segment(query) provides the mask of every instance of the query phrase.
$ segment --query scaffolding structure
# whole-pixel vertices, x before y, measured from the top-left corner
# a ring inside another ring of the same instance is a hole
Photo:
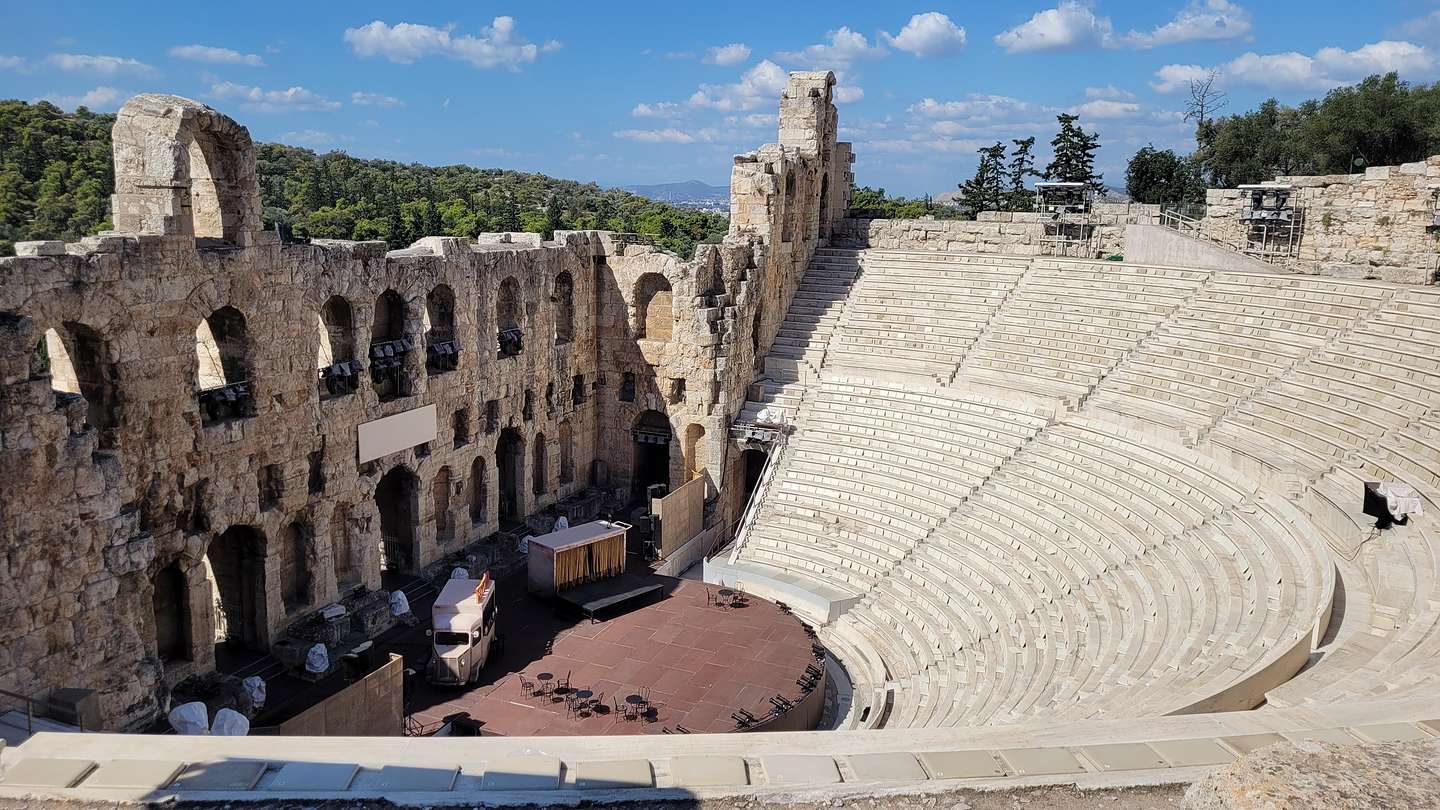
[[[1048,255],[1094,258],[1096,224],[1093,218],[1092,207],[1094,191],[1088,184],[1080,182],[1047,182],[1035,183],[1035,211],[1048,217],[1043,222],[1043,232],[1040,238],[1041,254]]]
[[[1304,209],[1291,205],[1293,186],[1280,184],[1250,184],[1237,186],[1245,200],[1239,216],[1245,232],[1244,253],[1269,261],[1277,261],[1298,256],[1304,224]]]

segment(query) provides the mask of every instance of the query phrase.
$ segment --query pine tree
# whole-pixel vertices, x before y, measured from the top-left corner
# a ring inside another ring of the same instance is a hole
[[[1033,147],[1036,140],[1034,136],[1022,139],[1012,139],[1014,150],[1006,172],[1007,189],[1004,210],[1015,211],[1030,211],[1033,206],[1033,195],[1025,186],[1026,178],[1040,176],[1034,169]]]
[[[512,192],[507,189],[500,193],[496,219],[498,228],[502,232],[518,232],[522,230],[522,225],[519,210]]]
[[[1099,147],[1098,135],[1086,133],[1077,123],[1079,115],[1061,114],[1056,118],[1060,125],[1060,130],[1051,142],[1054,156],[1043,175],[1046,180],[1062,182],[1084,182],[1098,194],[1105,192],[1105,185],[1101,182],[1102,176],[1094,171],[1094,156]]]
[[[959,186],[961,192],[960,199],[961,206],[969,210],[972,216],[982,211],[1001,209],[1005,191],[1003,183],[1003,168],[1005,153],[1003,143],[998,142],[992,146],[977,150],[980,157],[975,176]]]
[[[551,194],[546,204],[544,226],[541,238],[548,241],[553,239],[555,230],[564,228],[561,202],[558,195]]]

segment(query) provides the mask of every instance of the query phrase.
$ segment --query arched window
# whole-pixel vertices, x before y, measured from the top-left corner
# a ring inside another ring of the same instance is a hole
[[[453,291],[446,285],[440,284],[427,295],[425,318],[426,358],[427,373],[433,375],[455,370],[458,366],[459,348],[455,332],[455,301]]]
[[[418,521],[418,482],[415,474],[403,466],[396,465],[383,476],[376,489],[375,498],[380,517],[382,564],[382,572],[393,573],[407,573],[413,570],[417,561],[415,529]]]
[[[663,484],[668,490],[670,483],[670,448],[673,436],[673,431],[668,417],[663,413],[651,409],[640,413],[633,422],[632,432],[633,452],[631,477],[632,497],[643,497],[650,485]]]
[[[559,479],[560,484],[567,484],[574,481],[574,442],[573,431],[570,421],[566,419],[561,421],[559,427],[560,458]]]
[[[782,229],[781,242],[792,242],[795,231],[795,223],[798,213],[795,209],[796,201],[796,179],[793,171],[786,174],[782,214]]]
[[[339,504],[335,507],[330,526],[331,550],[337,588],[342,592],[359,583],[360,577],[360,561],[355,558],[356,546],[350,541],[349,508],[347,504]]]
[[[674,318],[673,314],[671,284],[663,275],[656,273],[646,273],[637,281],[635,297],[637,314],[636,333],[639,338],[654,340],[669,340],[672,334]]]
[[[235,307],[226,306],[217,310],[199,324],[196,330],[196,347],[198,366],[196,382],[203,423],[209,424],[254,415],[249,363],[249,350],[246,319]]]
[[[469,511],[472,524],[479,525],[485,522],[488,512],[488,492],[487,469],[484,456],[477,456],[472,463],[470,475],[470,496]]]
[[[562,272],[555,278],[553,301],[555,308],[555,345],[569,343],[573,338],[574,313],[573,290],[573,281],[569,272]]]
[[[310,569],[310,532],[308,526],[297,521],[287,526],[282,535],[280,576],[282,601],[287,613],[293,613],[308,606],[311,600],[310,593],[311,580]]]
[[[502,358],[519,355],[523,351],[522,308],[521,292],[518,281],[513,277],[506,277],[499,286],[496,297],[496,315],[498,356]]]
[[[355,343],[353,314],[349,302],[341,296],[335,295],[326,301],[319,315],[317,328],[319,339],[316,361],[317,365],[319,393],[322,399],[353,393],[358,386],[359,363],[355,361]]]
[[[705,448],[704,444],[705,430],[703,426],[697,423],[692,423],[686,427],[684,443],[684,481],[688,482],[697,476],[702,467],[700,460]]]
[[[87,423],[99,431],[98,445],[103,451],[118,448],[121,401],[115,365],[111,359],[108,345],[96,331],[80,323],[67,321],[60,330],[48,329],[36,348],[35,373],[50,375],[51,388],[59,395],[82,395],[87,402]]]
[[[449,466],[444,466],[437,472],[432,485],[433,511],[433,516],[437,539],[442,545],[453,537],[453,526],[450,517],[451,473]]]
[[[263,648],[267,638],[265,560],[266,538],[258,529],[248,526],[232,526],[212,541],[206,552],[206,563],[213,590],[215,613],[214,617],[215,639],[217,643],[230,643],[254,649]]]
[[[167,662],[188,660],[190,656],[188,593],[184,574],[177,563],[172,563],[157,572],[152,582],[152,605],[156,639],[157,653],[161,660]]]
[[[372,382],[381,401],[388,401],[409,395],[409,379],[406,370],[406,358],[413,346],[406,333],[404,300],[395,290],[386,290],[377,301],[371,330],[370,365]]]
[[[519,520],[525,517],[523,496],[525,451],[525,442],[523,436],[515,428],[505,428],[501,432],[496,445],[497,480],[499,497],[499,515],[501,519]]]
[[[547,489],[547,483],[548,475],[546,461],[547,450],[545,436],[537,432],[533,449],[532,480],[532,493],[538,497],[544,495]]]

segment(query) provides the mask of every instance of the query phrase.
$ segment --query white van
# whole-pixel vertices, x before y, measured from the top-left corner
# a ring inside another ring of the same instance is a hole
[[[488,658],[496,633],[497,604],[495,598],[495,584],[488,574],[480,579],[451,579],[443,587],[432,608],[431,660],[426,672],[432,683],[443,685],[461,685],[475,683]]]

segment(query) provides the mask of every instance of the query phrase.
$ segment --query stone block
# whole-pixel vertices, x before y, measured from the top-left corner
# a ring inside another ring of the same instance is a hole
[[[53,256],[62,256],[66,254],[66,247],[64,242],[59,240],[39,240],[35,241],[22,241],[14,243],[15,256],[26,257]]]

